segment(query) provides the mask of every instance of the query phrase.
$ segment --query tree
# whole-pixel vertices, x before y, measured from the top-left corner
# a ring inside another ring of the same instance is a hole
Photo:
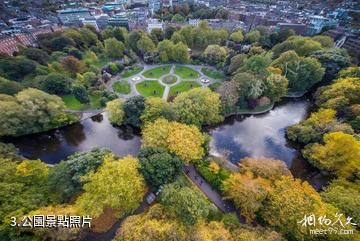
[[[348,78],[339,79],[331,85],[324,87],[319,89],[316,94],[316,104],[320,107],[327,108],[331,108],[335,109],[339,113],[344,113],[344,109],[349,106],[359,103],[360,95],[360,78],[356,78],[346,77]]]
[[[171,38],[173,34],[176,30],[176,28],[172,26],[167,26],[165,29],[165,39],[169,39],[167,40],[171,39]]]
[[[161,118],[148,125],[142,130],[143,140],[143,147],[159,147],[167,149],[171,153],[177,156],[186,163],[193,161],[200,160],[204,154],[204,150],[203,146],[205,142],[205,138],[201,132],[194,126],[190,126],[183,124],[175,122],[170,122]]]
[[[324,144],[320,144],[316,143],[310,146],[308,146],[303,150],[303,154],[308,158],[312,164],[321,169],[327,170],[336,174],[337,176],[347,178],[358,177],[360,173],[360,142],[354,136],[340,132],[332,132],[324,135]]]
[[[230,232],[225,226],[222,222],[212,221],[208,223],[203,222],[199,222],[195,227],[195,230],[193,235],[195,240],[200,241],[211,241],[222,240],[231,241],[233,240]]]
[[[351,67],[350,67],[343,69],[338,73],[338,77],[341,78],[352,77],[356,77],[360,78],[360,67],[357,67],[353,66]]]
[[[172,22],[181,23],[185,21],[185,19],[182,15],[178,14],[175,14],[172,18],[171,22],[172,20]]]
[[[173,181],[175,177],[179,172],[182,166],[181,160],[177,157],[168,153],[165,149],[161,148],[144,148],[140,150],[138,157],[140,162],[140,171],[144,177],[147,183],[152,186],[155,190],[162,185]]]
[[[240,72],[233,77],[233,81],[235,81],[238,88],[240,98],[256,98],[260,97],[263,93],[264,89],[263,82],[260,78],[252,74],[248,73],[244,73]]]
[[[324,201],[329,203],[340,209],[345,214],[351,217],[355,220],[360,220],[360,202],[357,200],[360,195],[360,189],[357,183],[350,182],[344,179],[336,179],[331,182],[329,186],[326,187],[324,192],[320,193]]]
[[[84,177],[88,182],[82,187],[85,191],[77,200],[75,205],[79,208],[80,212],[89,215],[93,217],[97,217],[103,213],[104,208],[108,207],[119,210],[119,212],[115,214],[120,217],[133,211],[138,207],[144,196],[146,191],[144,180],[138,170],[139,166],[138,160],[130,156],[127,156],[120,160],[114,160],[108,156],[96,172],[91,172]]]
[[[292,176],[292,175],[284,161],[278,160],[269,159],[261,158],[245,158],[241,160],[239,164],[242,170],[248,171],[252,173],[257,177],[259,177],[263,178],[267,180],[274,181],[279,179],[283,176]]]
[[[106,106],[106,110],[108,114],[108,118],[110,122],[111,123],[119,126],[123,124],[124,114],[123,106],[124,102],[120,99],[117,99],[107,102]]]
[[[48,62],[50,57],[49,56],[46,52],[40,49],[34,48],[22,48],[21,50],[20,48],[19,54],[22,55],[43,65],[47,65]]]
[[[184,64],[189,63],[190,59],[190,58],[187,46],[184,44],[180,42],[174,46],[173,57],[173,59],[175,62]]]
[[[90,98],[87,90],[84,86],[80,85],[74,85],[72,89],[72,91],[75,97],[79,102],[84,103],[88,103],[90,102]]]
[[[190,47],[193,46],[193,40],[194,42],[193,35],[193,30],[194,30],[193,26],[187,25],[186,25],[182,27],[179,32],[183,37],[185,41],[186,45]]]
[[[243,41],[244,39],[244,37],[241,31],[239,30],[237,31],[236,31],[232,33],[231,32],[230,39],[230,40],[236,42],[234,43],[239,43]]]
[[[281,75],[277,74],[270,74],[264,81],[265,88],[264,93],[264,95],[268,97],[273,101],[278,101],[284,96],[287,94],[288,86],[288,82],[287,78]]]
[[[60,37],[56,37],[50,40],[50,47],[52,51],[62,51],[67,47],[74,47],[76,45],[73,39],[63,36],[58,36]]]
[[[195,88],[191,90],[177,95],[173,102],[173,109],[177,120],[183,123],[189,124],[193,124],[197,126],[213,124],[217,123],[223,120],[223,117],[220,115],[221,107],[220,95],[214,92],[207,88]]]
[[[178,32],[174,32],[171,38],[171,41],[175,44],[181,43],[186,44],[185,38]]]
[[[72,56],[66,56],[68,57],[64,57],[61,61],[62,66],[64,70],[68,72],[74,76],[77,74],[75,73],[82,73],[84,70],[84,65],[81,61],[76,58]]]
[[[322,48],[321,44],[318,42],[307,37],[297,36],[291,36],[283,42],[276,45],[272,48],[272,50],[274,54],[274,58],[277,58],[283,53],[291,50],[296,52],[297,55],[302,56],[307,56],[311,53],[317,50],[321,50]]]
[[[220,95],[220,97],[222,104],[226,107],[231,108],[235,106],[239,99],[239,93],[238,95],[237,85],[235,81],[226,81],[222,83],[222,84],[217,90],[217,91]]]
[[[176,183],[172,184],[166,184],[161,194],[160,201],[164,205],[167,212],[172,213],[177,217],[179,217],[185,224],[189,224],[191,225],[195,224],[197,220],[207,217],[212,210],[217,209],[208,202],[201,192],[195,189],[188,186],[180,187]]]
[[[43,90],[51,94],[63,95],[69,93],[71,89],[71,79],[62,74],[56,73],[52,73],[48,75],[47,75],[43,81],[41,81],[40,85],[42,89]]]
[[[95,148],[91,150],[86,152],[78,152],[69,156],[66,160],[62,161],[58,164],[51,168],[49,172],[49,185],[52,192],[52,199],[57,202],[67,202],[74,196],[84,190],[82,188],[86,181],[81,178],[88,173],[96,171],[103,162],[105,157],[112,153],[107,149],[101,149]]]
[[[268,198],[264,204],[260,214],[264,221],[271,226],[279,229],[289,240],[303,240],[308,231],[303,229],[301,225],[298,224],[299,220],[303,220],[304,215],[314,214],[316,216],[324,212],[324,206],[318,193],[306,182],[302,182],[299,180],[295,180],[291,177],[283,177],[275,181],[274,189],[268,194]]]
[[[227,199],[233,200],[236,206],[241,210],[241,214],[246,218],[247,222],[250,222],[254,220],[256,214],[262,206],[265,199],[269,191],[271,190],[270,185],[266,180],[260,177],[254,177],[252,173],[248,172],[242,174],[238,173],[232,174],[229,179],[225,180],[223,185],[225,194]]]
[[[335,46],[334,41],[331,37],[323,35],[316,35],[318,36],[314,36],[313,35],[312,40],[319,42],[323,48],[333,48]]]
[[[170,120],[172,120],[174,114],[171,107],[170,103],[169,103],[161,98],[155,97],[150,97],[145,100],[145,108],[141,118],[142,123],[146,125],[148,123],[150,123],[154,121],[159,118],[164,118]]]
[[[51,228],[35,227],[29,230],[38,237],[40,237],[51,240],[71,240],[76,239],[81,231],[81,227],[63,227],[59,225],[59,226]],[[79,216],[78,210],[74,206],[68,205],[55,205],[53,206],[41,207],[40,209],[34,210],[27,214],[31,219],[36,215],[54,215],[58,216],[62,215],[67,216]]]
[[[350,66],[350,58],[346,52],[345,50],[335,49],[326,49],[324,50],[319,50],[314,52],[309,56],[316,59],[321,63],[321,64],[324,69],[325,67],[325,79],[328,80],[332,80],[340,70],[349,66]]]
[[[114,38],[109,38],[111,39],[106,39],[104,42],[105,49],[105,53],[106,53],[108,57],[113,58],[121,58],[124,56],[124,52],[125,48],[122,42],[121,42]]]
[[[134,30],[136,31],[131,31],[128,37],[128,43],[132,50],[137,53],[139,52],[139,49],[137,47],[137,43],[145,33],[139,30]]]
[[[247,57],[247,55],[245,54],[238,54],[231,58],[231,62],[228,69],[228,73],[232,74],[236,72],[244,63]]]
[[[175,47],[172,41],[166,39],[166,40],[161,41],[158,45],[157,50],[159,54],[160,58],[161,61],[165,63],[170,62],[168,61],[173,60],[173,56],[175,49]]]
[[[322,142],[323,138],[323,135],[327,133],[341,131],[349,134],[353,134],[352,128],[347,124],[339,122],[336,118],[336,111],[332,109],[325,109],[321,108],[316,112],[312,113],[308,119],[287,128],[286,132],[289,139],[293,141],[302,143],[303,144],[307,144],[317,142]]]
[[[137,48],[143,56],[146,55],[148,55],[154,52],[156,47],[152,40],[148,36],[144,35],[139,39],[139,41],[137,43]]]
[[[250,32],[246,34],[245,39],[246,42],[250,43],[254,43],[259,41],[261,37],[261,35],[259,31],[257,30],[254,30],[250,31]]]
[[[123,123],[131,125],[135,127],[140,127],[142,123],[140,118],[144,111],[145,107],[145,98],[142,96],[135,96],[126,100],[123,105],[124,116]]]
[[[218,45],[208,45],[204,52],[204,56],[206,60],[209,64],[215,64],[215,65],[223,62],[224,61],[227,54],[227,49]]]
[[[58,127],[71,122],[72,118],[64,112],[65,106],[60,97],[47,94],[39,90],[30,88],[19,92],[15,97],[7,96],[5,94],[6,99],[0,100],[0,111],[3,115],[0,115],[0,136],[10,135],[10,136],[27,134],[37,132],[48,130],[52,128]]]
[[[159,42],[164,40],[164,33],[162,29],[160,28],[154,28],[156,29],[152,29],[150,34],[152,39],[155,43],[159,43]]]
[[[0,58],[0,75],[10,80],[21,81],[26,75],[34,73],[36,69],[36,65],[34,61],[22,57],[13,58],[15,57],[8,57],[6,58]]]
[[[187,236],[187,231],[185,227],[182,223],[175,219],[170,219],[167,214],[162,205],[158,204],[155,204],[150,207],[148,211],[139,215],[134,215],[129,217],[125,219],[118,231],[119,235],[114,241],[130,240],[135,241],[153,240],[162,241],[178,240],[181,241],[185,240]]]
[[[271,59],[270,55],[262,54],[258,54],[260,55],[254,55],[249,58],[245,59],[244,62],[243,66],[239,69],[244,72],[252,73],[261,77],[265,77],[268,75],[268,71],[267,69],[271,63]]]
[[[38,160],[26,160],[20,163],[16,161],[8,159],[0,158],[0,163],[1,167],[0,174],[0,198],[3,202],[0,202],[0,222],[1,236],[3,240],[13,240],[19,236],[19,230],[13,227],[9,231],[9,222],[11,215],[16,217],[26,215],[26,213],[39,207],[46,205],[49,201],[49,192],[47,183],[48,173],[48,169],[47,165]]]
[[[325,70],[317,60],[309,57],[306,58],[298,56],[294,51],[289,51],[281,54],[279,58],[275,59],[272,64],[273,68],[274,67],[280,68],[289,81],[289,91],[294,92],[300,91],[301,92],[305,91],[312,87],[315,84],[322,80]]]
[[[8,80],[4,78],[0,77],[0,94],[14,95],[15,94],[22,90],[23,88],[21,84],[17,82]]]

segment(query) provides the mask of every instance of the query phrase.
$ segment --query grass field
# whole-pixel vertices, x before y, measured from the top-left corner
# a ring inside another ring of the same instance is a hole
[[[113,87],[114,91],[121,94],[129,94],[131,92],[131,88],[130,84],[125,80],[123,80],[121,81],[115,82],[112,87]]]
[[[143,75],[144,76],[147,78],[159,78],[164,75],[167,74],[169,74],[172,66],[171,65],[167,65],[165,66],[161,66],[153,68],[150,69],[144,72]]]
[[[203,74],[211,78],[216,79],[222,79],[224,78],[224,74],[218,71],[207,68],[202,68],[201,71]]]
[[[120,76],[124,78],[127,78],[136,74],[140,73],[143,69],[143,67],[135,66],[136,67],[131,67],[131,68],[122,72]]]
[[[73,94],[69,95],[66,95],[61,97],[64,102],[66,106],[66,108],[74,110],[78,110],[95,109],[100,109],[101,107],[101,102],[100,104],[101,96],[97,95],[91,95],[90,98],[90,104],[84,104],[78,101]]]
[[[177,77],[172,75],[168,75],[170,76],[166,76],[161,80],[166,84],[172,84],[176,82],[177,81]]]
[[[136,88],[140,94],[147,97],[150,96],[158,97],[162,97],[165,87],[159,84],[160,83],[156,80],[147,80],[149,81],[144,81],[137,84],[136,83]]]
[[[179,93],[187,91],[193,88],[199,87],[202,86],[198,83],[194,81],[183,81],[178,84],[170,88],[169,96],[173,96],[179,94]]]
[[[200,74],[196,71],[188,67],[184,66],[176,66],[175,71],[174,73],[181,77],[181,78],[186,79],[190,79],[199,78],[200,76]]]

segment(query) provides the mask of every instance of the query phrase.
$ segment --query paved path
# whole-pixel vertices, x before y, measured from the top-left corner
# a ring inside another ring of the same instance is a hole
[[[158,79],[159,84],[163,85],[165,87],[164,92],[162,98],[167,100],[171,87],[176,85],[183,81],[188,81],[190,80],[198,82],[202,87],[206,87],[213,83],[219,82],[222,80],[217,80],[207,76],[202,73],[201,69],[205,67],[210,69],[217,70],[213,67],[209,66],[196,65],[184,64],[186,65],[180,64],[155,64],[153,65],[143,64],[143,70],[137,74],[131,76],[126,78],[121,78],[120,75],[113,76],[106,84],[107,89],[111,91],[116,93],[120,98],[127,99],[136,95],[140,95],[136,88],[136,84],[148,80],[154,80],[154,78],[147,78],[142,74],[150,69],[161,66],[165,66],[172,65],[172,67],[169,74],[165,74]],[[201,75],[197,78],[191,79],[184,79],[174,73],[176,66],[183,66],[191,68],[197,71]],[[114,83],[123,80],[127,81],[130,85],[131,91],[129,94],[121,94],[114,91],[112,87]],[[177,81],[172,84],[167,84],[162,81],[162,78],[167,75],[173,75],[177,77]],[[210,82],[205,84],[200,81],[203,77],[210,80]],[[138,76],[139,80],[132,80]]]
[[[210,184],[206,182],[206,180],[202,178],[200,174],[196,171],[195,167],[191,164],[188,166],[184,166],[183,169],[184,174],[204,193],[207,198],[217,206],[222,212],[226,213],[235,212],[236,210],[232,203],[228,201],[223,199],[219,192],[212,188]]]

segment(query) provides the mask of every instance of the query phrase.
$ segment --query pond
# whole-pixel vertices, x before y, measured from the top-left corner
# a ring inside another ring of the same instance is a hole
[[[97,147],[102,147],[111,149],[114,153],[120,156],[131,155],[137,155],[140,148],[141,142],[140,136],[129,126],[119,127],[115,127],[110,124],[105,114],[100,114],[98,115],[75,124],[55,130],[52,130],[47,132],[8,139],[7,141],[13,143],[19,150],[20,154],[29,159],[39,159],[49,164],[55,164],[64,159],[75,152],[82,151],[87,151]]]
[[[276,105],[274,109],[264,114],[258,115],[239,115],[228,118],[221,124],[208,130],[212,137],[211,148],[211,154],[225,156],[232,162],[236,164],[242,158],[247,156],[252,157],[263,157],[283,160],[288,165],[294,176],[307,180],[317,189],[321,188],[327,181],[322,175],[305,160],[301,157],[300,153],[296,147],[287,141],[285,137],[285,128],[291,125],[299,122],[307,117],[311,104],[312,103],[304,99],[296,100],[292,99]],[[105,114],[101,114],[76,124],[62,128],[42,133],[13,138],[5,140],[14,144],[23,156],[30,159],[40,159],[45,162],[51,164],[55,164],[77,151],[88,151],[95,147],[103,147],[111,149],[114,153],[120,156],[131,155],[137,155],[140,148],[141,142],[139,134],[129,126],[119,127],[115,127],[110,124]]]
[[[299,100],[288,100],[275,106],[275,108],[269,112],[259,115],[241,115],[229,117],[220,125],[209,130],[212,140],[210,144],[210,151],[213,155],[225,157],[236,165],[243,157],[262,157],[281,160],[285,162],[295,177],[301,178],[307,180],[317,189],[323,186],[327,179],[323,176],[305,160],[302,158],[298,149],[285,138],[285,128],[299,122],[307,117],[312,102],[302,99]]]

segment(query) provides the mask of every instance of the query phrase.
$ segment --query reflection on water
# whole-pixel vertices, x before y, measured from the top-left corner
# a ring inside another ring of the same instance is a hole
[[[302,120],[306,117],[309,103],[305,101],[299,101],[297,102],[289,102],[285,105],[279,106],[268,113],[261,115],[247,117],[238,119],[234,118],[230,118],[226,123],[219,127],[210,131],[210,133],[213,138],[211,145],[212,147],[212,151],[216,153],[227,153],[229,161],[236,163],[242,158],[247,156],[254,157],[265,157],[283,160],[290,166],[297,153],[296,149],[289,146],[285,137],[285,128]]]
[[[285,128],[299,122],[307,117],[307,114],[310,107],[310,103],[304,100],[300,101],[290,101],[276,107],[270,112],[260,115],[243,117],[237,116],[229,118],[220,126],[209,131],[212,137],[211,148],[212,155],[220,155],[225,157],[233,163],[238,163],[243,157],[263,157],[282,160],[286,163],[294,176],[310,182],[318,190],[328,182],[329,178],[320,174],[317,169],[311,166],[307,161],[302,158],[300,152],[287,141],[285,137]]]
[[[40,159],[47,163],[53,164],[56,163],[77,151],[86,151],[96,147],[102,147],[111,149],[116,154],[120,156],[131,155],[136,155],[140,147],[140,137],[134,133],[134,130],[130,127],[114,127],[109,123],[108,119],[103,117],[104,114],[100,114],[96,116],[76,124],[59,129],[43,133],[31,135],[15,138],[10,140],[19,150],[22,155],[30,159]]]

